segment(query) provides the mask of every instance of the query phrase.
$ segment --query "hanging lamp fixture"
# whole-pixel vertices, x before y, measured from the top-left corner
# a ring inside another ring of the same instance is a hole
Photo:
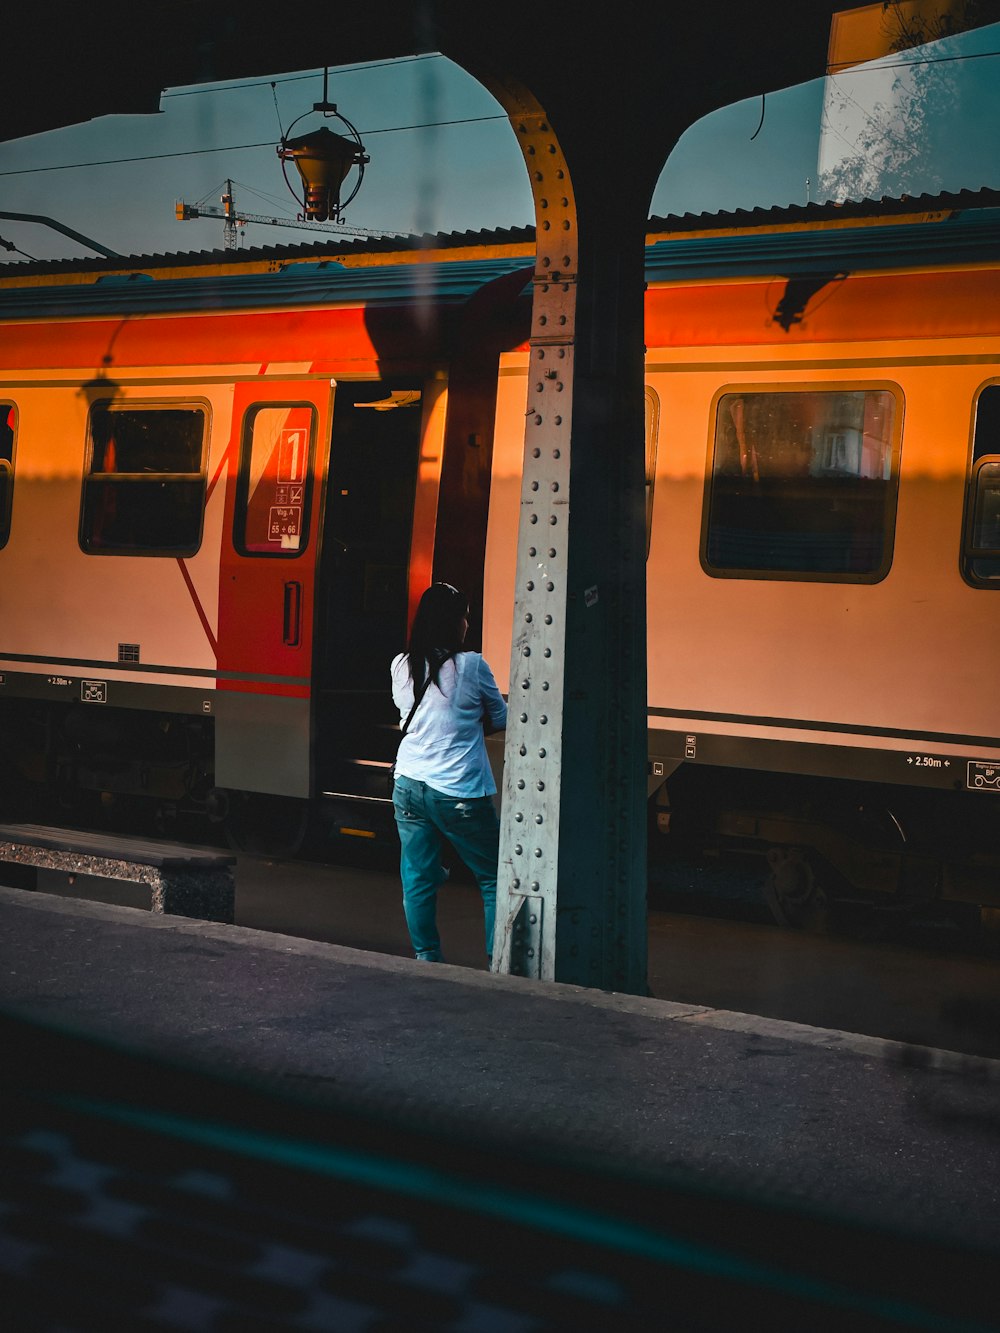
[[[303,210],[300,219],[308,221],[339,221],[344,210],[357,194],[362,184],[365,165],[370,161],[357,130],[338,110],[336,104],[328,100],[328,66],[324,70],[323,99],[292,123],[277,148],[286,185]],[[290,134],[299,123],[314,112],[339,122],[345,133],[336,132],[325,125],[294,138]],[[302,187],[301,198],[289,181],[287,165],[293,163],[299,175]],[[353,168],[357,168],[357,179],[346,199],[340,199],[344,183]]]

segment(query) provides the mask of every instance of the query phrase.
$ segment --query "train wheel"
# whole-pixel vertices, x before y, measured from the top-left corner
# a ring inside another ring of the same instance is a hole
[[[230,846],[236,851],[251,857],[268,860],[285,860],[293,858],[301,850],[308,827],[310,807],[307,801],[294,798],[273,796],[259,793],[232,791],[228,793],[228,808],[224,820],[224,830]]]
[[[830,905],[827,894],[817,881],[814,868],[797,847],[773,847],[766,853],[770,872],[764,884],[765,901],[777,924],[785,927],[820,933],[828,929],[830,921]]]

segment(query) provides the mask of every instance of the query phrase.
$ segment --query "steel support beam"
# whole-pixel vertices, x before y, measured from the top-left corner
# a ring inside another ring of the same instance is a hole
[[[636,225],[623,228],[596,189],[576,188],[567,157],[544,112],[528,94],[508,95],[507,107],[530,175],[536,210],[537,244],[506,746],[494,967],[498,971],[634,993],[646,992],[646,731],[644,453],[642,377],[643,206],[633,208]]]

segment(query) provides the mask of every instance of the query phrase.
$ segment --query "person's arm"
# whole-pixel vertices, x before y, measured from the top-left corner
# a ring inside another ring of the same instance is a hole
[[[402,729],[403,721],[408,714],[413,702],[413,694],[408,673],[404,668],[405,660],[405,655],[394,659],[390,669],[392,694],[393,700],[400,713],[399,725]]]
[[[484,729],[488,734],[505,729],[507,718],[507,706],[498,688],[492,672],[485,660],[481,658],[479,677],[480,694],[483,704]]]

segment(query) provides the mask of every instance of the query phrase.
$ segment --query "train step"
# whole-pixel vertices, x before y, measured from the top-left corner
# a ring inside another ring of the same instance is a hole
[[[364,803],[383,803],[391,806],[391,796],[389,780],[394,761],[385,759],[352,758],[340,760],[329,767],[323,777],[321,788],[324,799],[336,798]]]

